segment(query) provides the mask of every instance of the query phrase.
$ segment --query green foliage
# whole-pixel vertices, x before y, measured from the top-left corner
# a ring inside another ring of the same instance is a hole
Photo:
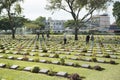
[[[79,63],[76,62],[72,65],[75,67],[79,67],[80,66]]]
[[[47,53],[48,49],[47,51],[46,47],[42,47],[43,52]]]
[[[48,74],[48,75],[53,76],[54,74],[54,70],[53,72],[54,67],[50,67]]]
[[[7,59],[8,57],[8,55],[6,54],[4,54],[3,58]]]
[[[59,54],[55,54],[54,57],[55,58],[59,58]]]
[[[96,57],[92,57],[92,61],[95,62],[97,61]]]
[[[10,29],[10,24],[8,18],[2,18],[4,19],[0,19],[0,30],[10,30],[11,28]]]
[[[97,70],[101,71],[103,69],[98,65],[93,67],[96,71]]]
[[[31,71],[31,72],[36,73],[38,73],[40,69],[38,66],[34,66]]]
[[[120,26],[120,2],[118,1],[116,1],[113,6],[113,16],[115,17],[117,25]]]
[[[39,57],[35,57],[37,58],[34,58],[34,62],[39,62]]]
[[[43,30],[45,28],[45,24],[46,18],[41,16],[40,16],[33,22],[39,26],[39,29]]]
[[[80,76],[78,75],[80,74],[75,73],[70,75],[70,80],[81,80]]]
[[[65,59],[64,58],[60,58],[60,64],[63,65],[65,64]]]
[[[16,21],[18,20],[14,20],[15,15],[12,13],[10,12],[14,12],[16,11],[12,10],[14,6],[15,7],[16,2],[18,5],[19,3],[20,2],[24,0],[1,0],[0,3],[0,15],[1,13],[4,9],[7,13],[7,15],[10,25],[10,27],[12,31],[12,38],[15,39],[15,34],[16,26],[15,21]],[[18,10],[17,13],[21,13],[19,9],[16,10]],[[19,6],[20,6],[20,5],[19,4]]]

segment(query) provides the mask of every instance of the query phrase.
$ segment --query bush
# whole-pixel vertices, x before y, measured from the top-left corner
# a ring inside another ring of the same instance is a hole
[[[75,73],[71,75],[70,76],[70,80],[81,80],[80,76],[78,75],[80,74]]]
[[[79,63],[74,63],[73,66],[75,67],[79,67],[80,66]]]
[[[81,51],[85,53],[87,52],[87,49],[85,48]]]
[[[59,56],[60,55],[56,54],[55,53],[54,58],[59,58]]]
[[[48,73],[48,75],[53,76],[54,74],[54,72],[50,70]]]
[[[63,65],[64,65],[65,61],[64,58],[61,58],[60,60],[60,64]]]
[[[26,67],[21,66],[17,69],[21,71]]]
[[[34,62],[39,62],[39,58],[34,58]]]
[[[6,54],[2,57],[6,59],[8,58],[8,55]]]
[[[38,73],[40,69],[38,66],[34,66],[31,71],[31,72],[36,73]]]
[[[49,70],[48,75],[53,76],[55,72],[53,71],[54,67],[51,67]]]
[[[98,60],[94,57],[93,59],[92,57],[92,61],[95,62]]]
[[[115,64],[115,61],[111,60],[110,59],[110,64]]]
[[[95,65],[93,69],[101,71],[103,69],[101,67],[97,65],[96,67]]]
[[[28,61],[29,58],[26,56],[24,56],[23,59],[24,61]]]
[[[105,54],[104,57],[106,58],[110,58],[110,55],[109,54]]]
[[[43,52],[47,53],[48,50],[45,48],[43,48]]]
[[[47,63],[51,63],[51,60],[47,60]]]

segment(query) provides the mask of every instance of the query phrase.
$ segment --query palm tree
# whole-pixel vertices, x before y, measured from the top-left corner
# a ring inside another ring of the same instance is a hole
[[[2,11],[5,10],[6,10],[9,21],[12,32],[12,39],[15,39],[15,29],[13,16],[14,18],[15,14],[11,13],[12,7],[13,6],[17,7],[13,9],[15,10],[14,11],[19,14],[23,11],[22,10],[20,6],[19,4],[18,6],[19,2],[24,1],[22,0],[1,0],[0,3],[0,15]],[[17,5],[14,5],[15,4]]]

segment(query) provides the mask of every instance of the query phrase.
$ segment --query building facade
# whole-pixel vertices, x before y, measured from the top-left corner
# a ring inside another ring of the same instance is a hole
[[[110,16],[109,18],[108,14],[103,14],[101,15],[96,15],[92,17],[91,21],[91,25],[95,25],[93,26],[96,27],[97,30],[102,31],[108,31],[110,26]]]
[[[51,30],[55,33],[62,33],[64,30],[64,22],[66,21],[62,20],[52,20],[52,18],[48,18],[48,20],[46,20],[46,23],[45,30]]]

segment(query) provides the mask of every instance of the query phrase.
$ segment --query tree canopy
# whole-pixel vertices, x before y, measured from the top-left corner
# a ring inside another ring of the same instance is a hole
[[[119,27],[120,25],[120,2],[118,1],[116,1],[113,6],[113,16],[114,16],[116,20],[116,23]]]
[[[15,20],[14,19],[15,15],[14,15],[16,12],[17,16],[21,14],[22,10],[22,8],[20,6],[19,2],[24,1],[22,0],[0,0],[0,15],[4,9],[5,10],[7,14],[10,25],[12,32],[12,38],[15,39],[15,35],[16,27],[14,23],[16,22],[14,22]],[[14,9],[13,10],[13,8],[14,8]],[[13,14],[13,12],[14,12],[14,13]]]
[[[45,27],[46,21],[45,23],[46,19],[47,18],[40,16],[37,18],[35,18],[37,19],[33,22],[39,26],[39,29],[44,29]]]

